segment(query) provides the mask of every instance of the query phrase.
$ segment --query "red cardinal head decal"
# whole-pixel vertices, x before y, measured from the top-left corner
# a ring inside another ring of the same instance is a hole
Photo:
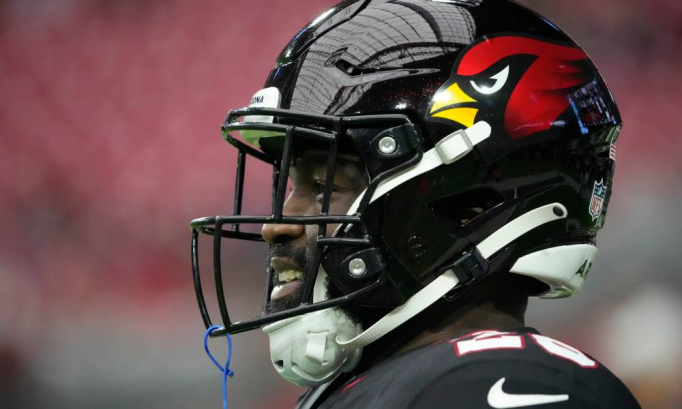
[[[588,57],[581,49],[574,46],[554,44],[534,38],[506,35],[483,39],[462,52],[454,68],[452,77],[434,96],[428,113],[431,118],[457,122],[467,127],[482,119],[492,124],[501,123],[510,139],[515,140],[549,129],[557,123],[570,104],[570,95],[591,80],[587,67]]]

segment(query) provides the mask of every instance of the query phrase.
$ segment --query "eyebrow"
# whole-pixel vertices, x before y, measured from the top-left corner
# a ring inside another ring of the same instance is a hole
[[[292,166],[298,166],[306,164],[313,166],[327,166],[329,156],[328,152],[320,150],[308,150],[300,153],[292,158]],[[336,165],[337,169],[358,168],[362,162],[359,156],[339,153],[337,156],[337,161]]]
[[[327,158],[329,157],[329,153],[325,151],[316,149],[310,149],[312,150],[307,150],[298,155],[296,159],[300,158],[307,159],[308,156],[312,156],[316,159],[322,157]],[[349,162],[360,162],[360,157],[356,155],[345,154],[343,153],[338,153],[336,158],[342,159]]]
[[[299,166],[326,167],[328,164],[328,159],[329,155],[327,151],[316,149],[311,149],[295,154],[292,158],[292,166]],[[338,158],[336,166],[336,171],[346,172],[350,170],[360,172],[360,174],[366,174],[367,170],[362,164],[362,160],[359,156],[348,154],[338,153]]]

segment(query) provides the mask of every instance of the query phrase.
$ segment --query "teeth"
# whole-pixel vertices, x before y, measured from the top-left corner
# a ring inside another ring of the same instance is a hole
[[[304,274],[300,271],[294,270],[286,270],[277,274],[280,282],[284,282],[288,283],[302,278]]]

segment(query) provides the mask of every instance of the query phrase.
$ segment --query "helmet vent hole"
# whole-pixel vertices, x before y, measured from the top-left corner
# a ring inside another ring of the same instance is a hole
[[[353,77],[365,74],[374,73],[380,70],[376,68],[361,68],[343,59],[339,59],[335,64],[336,68],[343,72],[347,75]]]
[[[502,203],[504,199],[501,194],[491,188],[485,187],[470,190],[441,198],[431,203],[431,210],[439,216],[461,227],[464,227],[474,222],[483,216],[486,212]]]
[[[277,360],[279,361],[275,361],[274,364],[277,370],[282,370],[284,365],[283,360]]]

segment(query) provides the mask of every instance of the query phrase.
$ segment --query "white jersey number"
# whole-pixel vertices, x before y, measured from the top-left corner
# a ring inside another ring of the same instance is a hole
[[[525,349],[524,337],[508,332],[486,331],[482,331],[468,335],[473,338],[467,340],[457,341],[454,343],[457,356],[465,355],[473,352],[477,352],[489,350],[510,349]]]
[[[462,356],[472,353],[491,350],[510,349],[525,349],[525,337],[512,332],[484,331],[480,331],[458,339],[451,341],[454,345],[457,356]],[[545,336],[533,334],[528,334],[535,343],[546,352],[551,355],[571,361],[584,368],[596,368],[598,364],[593,360],[577,349],[564,343]]]
[[[533,334],[529,334],[532,339],[543,349],[548,353],[565,359],[573,362],[584,368],[596,368],[597,362],[591,359],[577,349],[564,343],[545,336]]]

